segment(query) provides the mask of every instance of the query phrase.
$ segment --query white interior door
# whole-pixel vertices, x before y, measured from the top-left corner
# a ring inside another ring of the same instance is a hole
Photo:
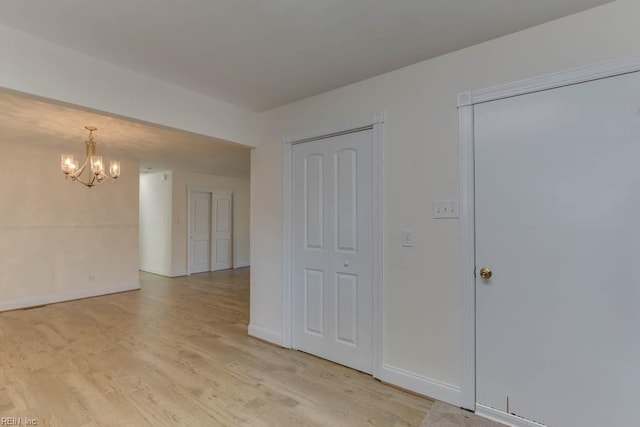
[[[367,130],[294,145],[292,149],[293,217],[293,257],[292,262],[293,322],[293,346],[298,349],[368,373],[372,372],[372,308],[373,304],[372,283],[372,232],[373,130]]]
[[[490,279],[476,278],[476,381],[477,403],[550,426],[572,427],[597,426],[638,426],[637,404],[640,393],[640,74],[636,73],[480,104],[474,107],[476,187],[476,269],[487,267],[493,271]]]
[[[213,224],[213,270],[219,270],[232,268],[232,193],[217,193],[212,193],[212,198],[213,216],[212,220]]]
[[[190,254],[190,273],[197,273],[211,271],[211,193],[192,191],[190,200],[191,202],[190,212],[191,216],[190,221]]]

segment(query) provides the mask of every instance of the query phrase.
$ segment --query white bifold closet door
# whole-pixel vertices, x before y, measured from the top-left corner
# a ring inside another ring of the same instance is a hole
[[[294,145],[292,149],[293,264],[292,279],[293,305],[293,346],[298,349],[368,373],[372,373],[372,297],[372,180],[373,130],[366,130]]]
[[[232,241],[233,223],[233,191],[227,190],[223,191],[190,191],[190,242],[189,255],[190,273],[197,273],[228,269],[233,267]]]
[[[211,193],[195,191],[191,193],[190,244],[191,245],[190,252],[190,273],[196,273],[207,272],[211,270]]]
[[[475,149],[476,267],[491,269],[491,278],[476,277],[476,359],[478,404],[550,426],[567,427],[603,426],[630,427],[640,425],[637,407],[640,396],[640,74],[635,73],[479,104],[474,107]]]
[[[233,215],[232,209],[233,203],[231,193],[221,192],[214,192],[212,195],[212,211],[213,215],[212,219],[213,253],[213,266],[212,270],[220,270],[232,268],[232,229],[233,225],[232,221]]]

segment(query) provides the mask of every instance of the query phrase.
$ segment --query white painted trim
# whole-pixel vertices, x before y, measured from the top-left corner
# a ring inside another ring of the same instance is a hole
[[[291,261],[292,249],[292,198],[292,144],[311,139],[318,139],[325,136],[347,132],[358,129],[371,128],[373,133],[373,171],[374,175],[373,184],[373,256],[374,264],[372,277],[373,285],[373,323],[372,327],[373,339],[373,358],[372,375],[376,378],[380,378],[380,372],[383,362],[383,283],[384,273],[383,269],[384,253],[383,249],[384,229],[383,179],[384,161],[384,129],[385,115],[384,110],[365,117],[355,119],[336,126],[328,127],[309,133],[293,135],[284,135],[283,140],[283,263],[282,267],[283,281],[282,297],[283,309],[283,346],[287,348],[293,348],[292,327],[292,265]]]
[[[187,256],[187,264],[186,275],[191,275],[191,239],[190,235],[191,231],[191,204],[192,192],[210,193],[213,199],[213,194],[222,194],[231,198],[231,207],[232,211],[231,216],[232,225],[231,229],[232,231],[231,242],[232,246],[230,255],[232,256],[231,268],[237,268],[234,266],[235,258],[234,254],[235,246],[236,230],[235,228],[236,224],[235,217],[236,213],[235,204],[234,189],[214,187],[214,186],[197,186],[187,184],[187,219],[186,224],[187,246],[186,250]],[[214,264],[214,231],[213,224],[210,228],[210,271],[213,271]],[[214,216],[211,210],[211,221],[213,221]]]
[[[292,253],[292,235],[291,231],[292,225],[292,207],[293,191],[291,179],[292,163],[292,143],[285,143],[283,146],[283,250],[283,258],[282,273],[283,279],[282,298],[283,314],[282,318],[283,332],[283,346],[287,348],[291,349],[293,345],[292,311],[293,309],[292,296],[292,265],[291,261]]]
[[[253,324],[249,324],[248,329],[248,334],[251,336],[283,347],[283,336],[276,331]]]
[[[536,92],[605,78],[640,71],[640,55],[628,57],[572,69],[524,80],[488,88],[461,93],[458,97],[458,106],[460,107]]]
[[[186,270],[180,270],[176,272],[172,272],[170,276],[169,277],[173,278],[178,277],[187,276],[188,274]]]
[[[148,273],[162,276],[172,278],[180,277],[188,275],[186,271],[187,270],[180,270],[176,272],[169,272],[157,270],[140,266],[139,269],[140,271]]]
[[[211,245],[211,251],[210,255],[211,271],[216,271],[215,266],[216,266],[215,257],[216,256],[215,249],[216,245],[215,232],[215,227],[213,221],[218,219],[214,213],[214,207],[213,203],[215,195],[222,195],[227,197],[231,200],[230,207],[231,211],[229,219],[230,223],[230,246],[229,255],[231,259],[229,264],[229,268],[233,269],[236,261],[235,251],[236,249],[236,238],[237,234],[236,225],[236,199],[234,189],[227,189],[223,190],[217,191],[211,193],[212,200],[211,209],[210,239]]]
[[[232,268],[236,269],[250,267],[250,263],[245,261],[246,262],[239,262],[238,265],[237,265]]]
[[[373,358],[372,375],[376,378],[380,378],[383,361],[384,335],[383,285],[384,281],[384,191],[384,152],[383,148],[385,113],[381,111],[373,116],[373,167],[374,175],[372,184],[373,198],[372,222],[374,229],[372,236],[374,265],[372,275],[373,285]]]
[[[459,271],[461,288],[460,297],[462,312],[461,329],[461,407],[475,411],[475,314],[475,242],[474,187],[474,156],[473,133],[473,107],[469,106],[459,107],[459,154],[460,176],[459,237],[460,252]]]
[[[5,311],[25,308],[62,302],[117,293],[140,289],[140,283],[136,283],[130,285],[118,286],[96,289],[92,289],[67,293],[63,294],[44,296],[45,297],[27,298],[0,303],[0,311]]]
[[[237,231],[236,229],[237,223],[236,219],[237,205],[237,199],[232,189],[232,192],[230,196],[231,200],[231,237],[231,252],[230,254],[232,258],[231,263],[231,269],[235,269],[239,267],[239,260],[235,253],[237,245],[236,242]],[[213,264],[213,258],[212,261]]]
[[[234,189],[227,188],[223,188],[211,186],[195,186],[187,184],[187,190],[198,192],[215,193],[223,194],[229,196],[233,195]]]
[[[474,142],[473,105],[481,103],[601,79],[640,71],[640,56],[632,56],[624,58],[564,71],[485,89],[460,93],[458,97],[459,115],[459,150],[460,184],[460,279],[462,308],[461,317],[462,333],[461,360],[461,383],[462,397],[461,406],[471,410],[478,409],[475,400],[475,338],[475,279],[473,271],[475,270],[475,210],[474,195],[475,189],[474,172]]]
[[[476,415],[477,415],[514,427],[546,427],[545,425],[497,410],[493,408],[482,405],[478,403],[476,406]]]
[[[451,404],[460,407],[461,393],[460,388],[443,382],[426,377],[388,365],[382,365],[380,372],[380,380],[416,393]]]
[[[186,245],[186,249],[187,261],[186,266],[187,276],[191,275],[191,213],[191,208],[192,200],[191,202],[192,194],[191,187],[187,184],[187,207],[186,230],[186,236],[187,240]],[[173,232],[172,234],[172,240],[173,238]],[[173,247],[173,241],[172,243],[172,249]]]

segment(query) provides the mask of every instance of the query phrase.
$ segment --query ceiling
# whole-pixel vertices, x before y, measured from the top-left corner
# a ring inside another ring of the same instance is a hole
[[[263,111],[472,45],[606,3],[611,0],[240,0],[55,0],[0,1],[0,25],[5,25],[95,57],[253,111]],[[60,150],[83,149],[86,124],[98,127],[98,149],[131,157],[139,161],[142,171],[172,169],[221,175],[248,177],[250,149],[216,139],[130,121],[0,91],[0,132],[3,141],[50,146]]]
[[[98,154],[114,159],[126,157],[138,161],[142,172],[173,170],[235,177],[248,178],[250,173],[250,151],[247,147],[212,138],[171,129],[153,126],[51,103],[11,93],[0,92],[0,132],[2,136],[2,142],[37,146],[57,150],[60,154],[67,153],[83,158],[88,133],[84,128],[85,124],[99,128],[95,134]]]
[[[611,0],[252,0],[54,0],[0,1],[0,23],[104,60],[254,111],[263,111],[434,57],[606,3]]]

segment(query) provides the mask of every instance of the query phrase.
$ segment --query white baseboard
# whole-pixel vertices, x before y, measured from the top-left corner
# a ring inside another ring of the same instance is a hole
[[[186,271],[171,272],[163,271],[162,271],[150,268],[139,267],[139,270],[145,272],[170,278],[174,278],[184,276],[188,275]]]
[[[480,404],[476,404],[476,409],[475,414],[513,427],[545,427],[544,425],[497,410]]]
[[[380,373],[380,380],[399,387],[457,406],[461,406],[461,391],[459,387],[448,384],[413,373],[406,371],[402,369],[383,364]]]
[[[234,265],[233,269],[241,268],[250,267],[250,264],[247,262],[239,262],[238,264]]]
[[[185,270],[180,270],[176,272],[175,271],[169,274],[168,277],[174,278],[177,277],[187,276],[188,274],[189,273]]]
[[[140,266],[138,270],[149,273],[166,277],[172,277],[171,273],[167,272],[168,271],[163,271],[151,268],[148,268]]]
[[[31,307],[67,301],[104,295],[140,289],[140,283],[136,283],[131,285],[110,287],[109,288],[91,289],[63,294],[57,294],[31,298],[27,298],[0,303],[0,311],[4,311],[20,309]]]
[[[249,324],[248,329],[248,334],[254,337],[283,347],[283,336],[279,332],[259,326],[253,324]]]

